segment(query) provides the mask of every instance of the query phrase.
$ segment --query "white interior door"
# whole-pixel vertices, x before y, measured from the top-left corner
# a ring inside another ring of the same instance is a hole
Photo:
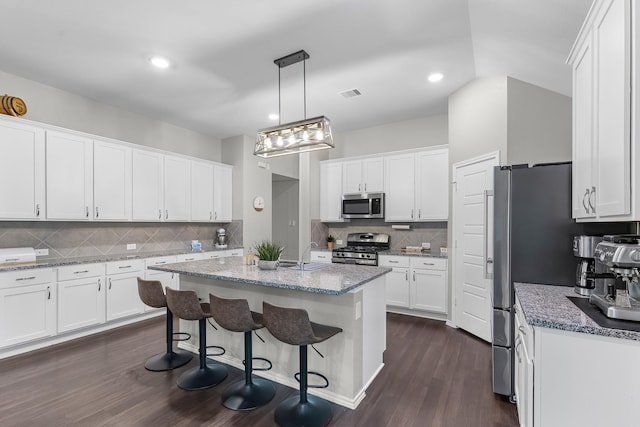
[[[454,250],[453,255],[453,284],[454,290],[453,313],[453,322],[459,327],[491,343],[492,332],[491,328],[492,310],[493,238],[493,199],[492,201],[494,167],[499,165],[499,153],[495,152],[478,158],[454,164],[453,171],[454,186],[453,225]]]

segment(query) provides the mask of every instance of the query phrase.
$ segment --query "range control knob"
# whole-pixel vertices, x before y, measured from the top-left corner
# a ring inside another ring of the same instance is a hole
[[[640,251],[636,250],[632,250],[629,255],[631,259],[632,260],[636,262],[640,262]]]

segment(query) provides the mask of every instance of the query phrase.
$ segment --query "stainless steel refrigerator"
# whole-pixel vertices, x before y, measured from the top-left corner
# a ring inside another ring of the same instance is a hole
[[[621,223],[587,224],[577,223],[572,219],[571,204],[571,163],[532,165],[520,165],[496,167],[494,173],[494,263],[492,360],[493,370],[493,392],[513,398],[514,334],[513,328],[514,282],[519,282],[571,286],[575,285],[575,275],[578,260],[574,257],[572,248],[573,236],[584,234],[601,234],[627,232],[628,225]]]

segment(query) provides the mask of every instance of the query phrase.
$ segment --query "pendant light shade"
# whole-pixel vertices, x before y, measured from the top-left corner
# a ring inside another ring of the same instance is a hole
[[[305,65],[303,69],[304,89],[304,120],[279,125],[259,130],[257,134],[257,139],[254,150],[254,155],[266,158],[312,151],[334,147],[329,119],[324,116],[306,119],[306,60],[310,56],[302,50],[273,61],[279,67],[278,74],[279,116],[281,116],[280,75],[280,69],[303,60]]]

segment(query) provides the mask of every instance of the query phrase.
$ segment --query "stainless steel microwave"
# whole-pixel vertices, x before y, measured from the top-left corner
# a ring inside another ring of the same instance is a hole
[[[342,217],[347,219],[356,218],[384,218],[384,193],[358,193],[354,194],[344,194],[342,198]]]

